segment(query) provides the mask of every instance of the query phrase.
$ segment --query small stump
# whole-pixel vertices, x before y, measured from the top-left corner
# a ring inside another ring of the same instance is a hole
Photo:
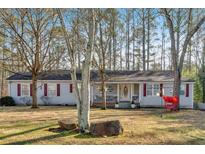
[[[72,120],[62,119],[64,120],[59,120],[58,123],[61,129],[69,130],[73,130],[78,128],[77,122]]]
[[[121,125],[119,120],[112,120],[114,121],[109,121],[101,122],[91,123],[90,129],[90,133],[95,136],[115,136],[119,135],[123,133],[123,129],[122,125]]]

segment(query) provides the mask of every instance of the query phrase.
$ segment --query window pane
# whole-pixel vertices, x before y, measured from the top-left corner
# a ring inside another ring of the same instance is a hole
[[[180,95],[185,95],[185,85],[181,85],[180,90]]]
[[[56,96],[56,84],[51,84],[49,85],[48,86],[48,96]]]
[[[153,89],[154,87],[154,94],[152,95],[159,95],[159,84],[154,84]]]
[[[22,95],[25,96],[29,96],[29,88],[28,84],[23,84],[22,87]]]
[[[147,84],[147,96],[151,96],[152,94],[152,85],[151,84]]]

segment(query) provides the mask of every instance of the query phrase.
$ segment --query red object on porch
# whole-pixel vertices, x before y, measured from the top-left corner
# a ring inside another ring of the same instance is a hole
[[[178,110],[177,109],[179,102],[179,98],[176,96],[163,96],[163,99],[165,103],[164,106],[166,109],[174,110]]]

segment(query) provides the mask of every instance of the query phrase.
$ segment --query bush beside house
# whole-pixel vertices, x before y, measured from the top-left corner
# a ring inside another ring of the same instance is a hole
[[[0,105],[3,106],[15,106],[16,104],[13,98],[9,96],[4,96],[6,97],[2,97],[0,100]]]

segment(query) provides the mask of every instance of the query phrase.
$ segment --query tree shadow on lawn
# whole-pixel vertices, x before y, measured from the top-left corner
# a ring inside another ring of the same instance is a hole
[[[31,139],[21,141],[11,142],[3,145],[21,145],[30,144],[34,144],[36,142],[40,141],[44,141],[53,139],[61,137],[70,136],[76,135],[77,133],[78,132],[71,130],[73,131],[64,131],[60,133],[52,135],[45,136],[37,138]]]
[[[20,132],[7,135],[3,136],[0,137],[0,140],[5,139],[7,138],[16,136],[25,134],[35,131],[50,127],[50,126],[54,126],[55,124],[51,125],[46,125],[48,126],[39,127],[32,129]]]
[[[95,136],[90,133],[86,133],[82,134],[78,132],[80,131],[77,129],[72,129],[74,130],[70,130],[71,133],[71,131],[76,132],[76,135],[74,135],[74,138],[84,139],[93,138],[100,138],[100,136]],[[68,130],[63,129],[59,127],[57,128],[50,128],[47,130],[55,133],[69,132],[68,131]]]
[[[93,138],[98,138],[90,134],[78,134],[80,133],[76,130],[72,130],[68,131],[64,130],[64,131],[55,132],[56,134],[57,132],[57,134],[45,136],[37,138],[25,140],[23,141],[11,142],[3,145],[20,145],[31,144],[35,144],[35,142],[37,142],[49,140],[59,138],[61,137],[74,136],[74,138],[84,139]]]

